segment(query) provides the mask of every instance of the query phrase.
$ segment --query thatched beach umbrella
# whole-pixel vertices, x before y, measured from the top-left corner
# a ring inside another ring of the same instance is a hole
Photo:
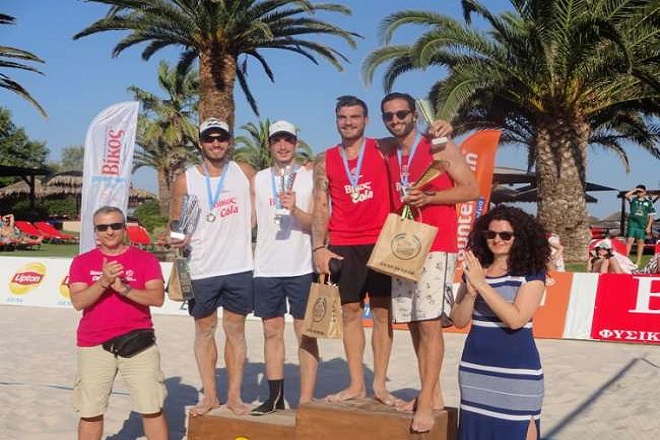
[[[17,198],[21,196],[26,196],[30,194],[30,185],[22,180],[1,188],[0,189],[0,199],[11,198]],[[41,197],[43,193],[43,185],[40,180],[35,180],[35,193],[36,197]]]
[[[79,211],[83,179],[81,171],[74,170],[55,174],[49,177],[45,184],[43,193],[45,197],[64,197],[70,195],[76,195],[76,210]],[[129,195],[129,206],[134,206],[148,200],[156,199],[158,197],[155,194],[143,189],[135,188],[131,183]]]

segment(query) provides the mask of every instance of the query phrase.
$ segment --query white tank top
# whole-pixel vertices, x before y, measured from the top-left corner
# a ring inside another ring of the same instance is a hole
[[[187,193],[198,197],[201,210],[200,218],[196,229],[191,238],[190,273],[192,279],[200,279],[249,271],[253,270],[251,234],[251,201],[249,180],[239,166],[230,160],[222,189],[212,211],[215,219],[212,223],[206,219],[210,211],[205,177],[196,166],[186,169]],[[215,193],[220,177],[210,177],[211,197]]]
[[[255,255],[255,277],[283,277],[304,275],[313,272],[311,245],[311,233],[304,230],[296,219],[292,216],[283,216],[278,224],[274,221],[276,208],[273,194],[272,167],[256,173],[254,187],[257,223],[258,227]],[[302,167],[297,171],[293,186],[296,198],[296,206],[309,213],[313,186],[312,171]]]

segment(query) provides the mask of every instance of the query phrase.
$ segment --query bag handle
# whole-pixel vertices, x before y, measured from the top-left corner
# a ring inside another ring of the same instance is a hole
[[[412,209],[414,208],[407,204],[404,204],[401,215],[401,220],[406,219],[415,220],[415,218]],[[415,207],[419,215],[419,220],[421,223],[422,219],[422,212],[420,208]]]
[[[320,274],[319,275],[319,284],[326,285],[332,285],[332,282],[330,274],[322,273]]]

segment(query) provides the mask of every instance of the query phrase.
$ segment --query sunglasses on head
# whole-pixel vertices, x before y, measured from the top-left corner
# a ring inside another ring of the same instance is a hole
[[[202,137],[202,142],[207,143],[213,143],[214,141],[223,142],[227,142],[230,138],[231,137],[227,134],[220,134],[216,135],[207,135]]]
[[[509,241],[516,235],[512,232],[508,231],[503,231],[499,232],[490,230],[486,230],[482,232],[486,239],[491,239],[489,240],[495,239],[495,237],[499,236],[501,240],[505,241]]]
[[[409,114],[414,113],[410,110],[399,110],[401,111],[391,112],[384,112],[382,115],[382,119],[387,122],[388,122],[393,120],[394,116],[396,116],[398,120],[402,120],[406,118]]]
[[[109,228],[110,228],[115,231],[120,230],[124,228],[124,223],[122,222],[116,222],[118,223],[104,224],[98,224],[94,226],[95,230],[98,232],[104,232]]]

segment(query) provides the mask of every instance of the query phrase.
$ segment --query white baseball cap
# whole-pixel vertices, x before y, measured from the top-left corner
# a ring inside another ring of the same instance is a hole
[[[225,131],[226,133],[231,134],[228,124],[226,122],[216,118],[208,118],[202,122],[199,127],[199,133],[200,137],[205,135],[206,132],[213,129]]]
[[[297,138],[297,132],[296,127],[292,124],[288,122],[283,120],[279,120],[271,124],[269,128],[269,138],[279,133],[286,133],[291,135]]]

